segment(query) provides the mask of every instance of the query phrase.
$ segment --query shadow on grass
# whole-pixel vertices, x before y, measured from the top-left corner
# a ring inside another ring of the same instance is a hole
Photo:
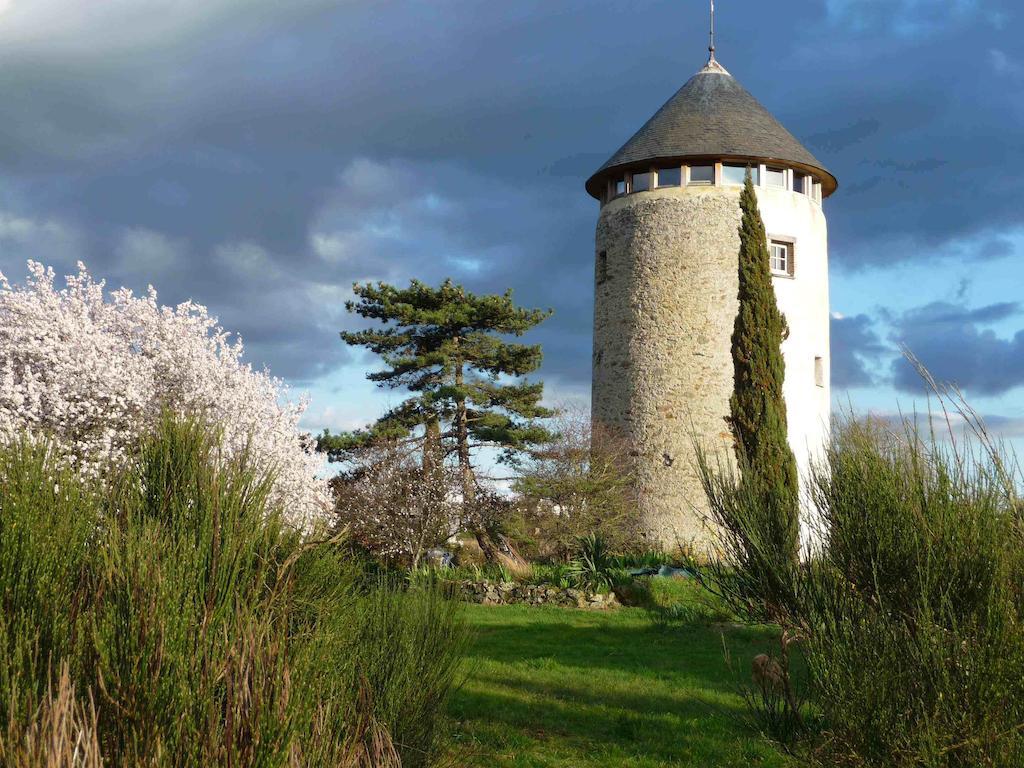
[[[523,624],[479,627],[470,657],[506,664],[524,664],[541,661],[587,670],[601,670],[633,676],[666,673],[716,691],[733,693],[736,686],[728,674],[723,649],[723,635],[737,669],[749,669],[750,658],[772,647],[775,642],[770,629],[757,627],[700,625],[658,627],[641,618],[624,625],[580,626],[567,621],[538,620]]]
[[[496,609],[495,613],[473,613],[478,633],[469,654],[467,682],[454,698],[450,711],[470,752],[479,751],[479,759],[464,764],[499,766],[782,766],[786,762],[744,723],[745,706],[736,693],[736,683],[723,658],[723,632],[737,669],[749,669],[749,659],[769,646],[772,637],[766,628],[692,626],[668,629],[655,627],[639,612],[600,615],[549,611]]]

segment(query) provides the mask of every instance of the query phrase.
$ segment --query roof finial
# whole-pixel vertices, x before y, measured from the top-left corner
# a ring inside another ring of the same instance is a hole
[[[713,63],[716,61],[715,56],[716,49],[715,42],[715,11],[714,0],[710,0],[710,25],[709,50],[710,54],[709,63]]]

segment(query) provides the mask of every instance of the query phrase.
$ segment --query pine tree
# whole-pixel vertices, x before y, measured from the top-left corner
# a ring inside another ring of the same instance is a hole
[[[457,457],[464,503],[469,510],[477,497],[473,452],[480,447],[497,447],[508,455],[553,438],[537,420],[550,417],[552,412],[540,405],[544,384],[522,378],[538,369],[543,358],[540,346],[509,342],[502,337],[519,337],[551,315],[550,311],[516,307],[510,291],[500,295],[474,295],[448,279],[437,289],[415,280],[405,290],[382,283],[354,285],[356,300],[347,302],[346,308],[366,319],[379,321],[384,327],[340,334],[347,344],[366,348],[383,358],[385,369],[367,375],[381,387],[406,390],[412,395],[365,430],[345,434],[320,436],[319,447],[337,461],[364,445],[397,440],[421,442],[425,472],[452,453]],[[481,542],[486,554],[488,545],[485,537]]]
[[[768,243],[749,169],[741,196],[742,221],[740,230],[739,277],[739,308],[732,337],[735,389],[730,401],[730,425],[734,438],[742,485],[759,499],[765,516],[760,537],[764,545],[786,560],[795,560],[799,550],[799,495],[796,462],[787,440],[787,418],[783,390],[785,367],[781,347],[789,332],[785,318],[779,310],[772,281]]]

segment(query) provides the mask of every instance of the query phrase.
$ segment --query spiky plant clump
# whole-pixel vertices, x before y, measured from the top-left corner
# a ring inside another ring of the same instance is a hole
[[[428,764],[437,744],[439,719],[459,661],[462,631],[457,609],[435,592],[370,582],[357,570],[349,553],[336,543],[305,541],[284,519],[284,510],[274,501],[273,480],[242,453],[225,460],[219,436],[198,421],[180,422],[165,416],[154,433],[135,448],[117,476],[95,481],[84,479],[37,439],[0,446],[0,764],[7,766],[72,765],[61,757],[79,750],[82,765],[147,766],[420,766]]]
[[[838,421],[821,463],[812,469],[807,486],[818,514],[817,547],[803,564],[772,563],[758,547],[762,504],[729,474],[729,467],[712,470],[704,458],[701,469],[716,518],[725,521],[718,542],[725,557],[697,576],[742,617],[761,620],[766,590],[776,609],[770,617],[784,627],[773,694],[792,691],[788,670],[788,646],[794,643],[808,670],[805,692],[816,717],[805,723],[798,706],[782,697],[755,701],[767,727],[778,737],[811,734],[806,764],[828,765],[954,768],[973,766],[1016,768],[1024,763],[1024,589],[1024,505],[1019,494],[1024,482],[1014,458],[987,431],[977,415],[959,397],[937,389],[936,395],[948,413],[936,415],[942,423],[966,425],[967,434],[934,431],[935,414],[924,429],[910,418],[901,425],[852,420]]]

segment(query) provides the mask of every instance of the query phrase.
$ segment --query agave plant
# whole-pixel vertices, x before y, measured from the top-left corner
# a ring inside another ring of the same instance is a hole
[[[577,556],[569,563],[568,570],[571,579],[578,587],[594,590],[608,590],[614,585],[616,565],[604,539],[598,534],[591,533],[579,538],[577,542]]]

